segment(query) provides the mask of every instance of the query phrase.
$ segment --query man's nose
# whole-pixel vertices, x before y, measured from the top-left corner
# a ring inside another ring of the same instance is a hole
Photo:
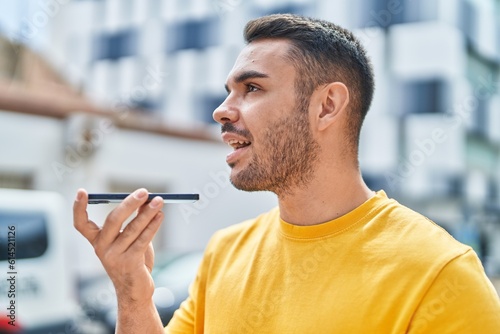
[[[232,105],[231,104],[230,97],[228,96],[219,107],[216,108],[213,113],[213,119],[217,122],[221,124],[230,123],[234,123],[238,120],[239,114],[236,107]]]

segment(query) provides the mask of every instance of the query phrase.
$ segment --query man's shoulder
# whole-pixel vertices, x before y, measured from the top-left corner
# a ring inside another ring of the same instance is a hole
[[[398,254],[409,253],[417,254],[423,259],[433,259],[434,262],[439,259],[446,262],[465,253],[470,250],[470,246],[465,245],[457,240],[446,230],[428,217],[416,211],[401,204],[394,200],[390,200],[386,206],[377,214],[375,220],[372,221],[374,230],[381,231],[377,238],[386,245],[391,244],[398,250]],[[365,229],[370,227],[370,223],[368,223]]]

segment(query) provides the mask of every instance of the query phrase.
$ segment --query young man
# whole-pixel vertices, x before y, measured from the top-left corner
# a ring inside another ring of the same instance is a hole
[[[226,83],[228,97],[214,112],[214,119],[222,125],[222,139],[235,149],[226,159],[231,169],[231,181],[237,188],[248,191],[269,190],[278,194],[279,207],[254,219],[225,229],[215,234],[208,245],[188,299],[183,303],[166,329],[169,333],[500,333],[500,302],[474,251],[458,242],[433,222],[388,198],[383,191],[375,193],[366,186],[360,175],[357,156],[360,128],[371,101],[374,87],[372,68],[363,48],[350,32],[328,22],[290,15],[272,15],[248,22],[245,31],[246,46],[238,57]],[[139,189],[109,214],[102,228],[89,221],[86,214],[87,197],[83,189],[78,192],[74,207],[75,226],[92,244],[115,286],[118,300],[118,333],[162,333],[163,329],[152,301],[154,286],[150,274],[153,263],[152,239],[162,221],[161,202],[158,198],[146,205],[146,190]],[[121,233],[122,222],[139,207],[139,214]]]

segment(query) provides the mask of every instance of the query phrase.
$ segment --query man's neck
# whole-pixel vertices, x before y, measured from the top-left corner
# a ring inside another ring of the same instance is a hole
[[[359,206],[374,195],[374,192],[369,189],[364,182],[358,170],[350,168],[342,170],[329,168],[322,170],[316,170],[314,178],[306,185],[294,190],[286,195],[278,195],[281,218],[288,223],[298,225],[314,225],[330,221],[343,215],[351,211]]]

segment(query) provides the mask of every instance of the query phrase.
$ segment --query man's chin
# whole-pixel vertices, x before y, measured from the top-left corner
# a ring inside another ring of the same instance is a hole
[[[248,175],[244,175],[244,173],[236,173],[233,168],[231,172],[230,177],[230,181],[233,186],[239,190],[250,192],[259,191],[265,191],[268,190],[264,188],[261,183],[257,182],[255,178]]]

